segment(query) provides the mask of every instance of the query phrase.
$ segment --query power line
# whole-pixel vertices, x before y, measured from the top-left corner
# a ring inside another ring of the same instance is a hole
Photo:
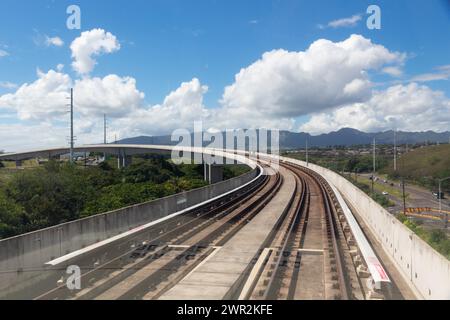
[[[308,135],[306,138],[306,161],[307,167],[309,166],[309,162],[308,147]]]

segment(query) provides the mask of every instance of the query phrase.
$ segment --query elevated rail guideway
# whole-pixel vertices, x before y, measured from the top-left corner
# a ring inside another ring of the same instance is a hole
[[[318,166],[279,156],[202,148],[140,145],[90,145],[75,148],[74,152],[100,152],[117,156],[119,164],[126,165],[131,161],[126,159],[137,154],[182,152],[190,156],[197,154],[233,159],[252,168],[249,174],[180,195],[116,211],[9,239],[0,240],[0,266],[4,272],[0,279],[0,288],[6,292],[5,297],[18,297],[25,292],[30,299],[416,299],[450,299],[450,263],[342,176]],[[0,155],[0,160],[19,161],[35,158],[54,158],[69,152],[68,147]],[[72,290],[66,286],[66,268],[71,265],[80,266],[82,289]],[[22,281],[26,278],[34,283],[32,291]]]

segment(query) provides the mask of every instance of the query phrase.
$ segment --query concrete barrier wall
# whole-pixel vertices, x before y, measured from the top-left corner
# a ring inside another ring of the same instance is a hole
[[[425,299],[450,299],[450,261],[440,254],[399,221],[386,210],[348,180],[332,171],[310,163],[308,167],[324,177],[338,189],[357,211],[360,216],[369,227],[386,252],[392,259],[404,277],[409,283],[411,287]],[[306,167],[306,162],[285,158],[280,159]]]
[[[10,286],[15,285],[38,275],[44,263],[59,257],[145,224],[190,207],[240,187],[257,177],[257,169],[253,170],[241,176],[212,185],[149,202],[67,223],[0,241],[0,298]]]

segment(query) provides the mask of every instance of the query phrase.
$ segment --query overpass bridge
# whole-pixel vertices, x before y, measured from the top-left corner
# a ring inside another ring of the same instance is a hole
[[[150,152],[154,154],[170,155],[173,151],[185,152],[189,154],[186,157],[193,159],[197,153],[203,154],[194,148],[189,150],[185,150],[182,148],[170,146],[152,145],[130,145],[108,144],[101,144],[99,145],[87,145],[73,148],[74,153],[101,153],[114,156],[117,158],[117,166],[119,169],[129,166],[132,162],[132,156]],[[24,160],[35,159],[57,159],[62,156],[70,154],[70,149],[66,147],[62,148],[58,148],[42,150],[34,150],[26,152],[4,154],[0,154],[0,160],[9,161],[14,161],[17,167],[22,166]],[[221,167],[217,166],[212,163],[205,163],[204,175],[206,180],[212,183],[221,181]],[[222,155],[217,154],[217,158]]]
[[[127,157],[137,154],[182,152],[228,158],[252,167],[252,171],[242,176],[185,193],[99,215],[0,241],[0,298],[53,299],[337,299],[450,299],[450,263],[377,204],[344,178],[324,168],[296,160],[270,155],[196,148],[138,145],[92,145],[75,148],[74,152],[99,152],[117,155],[119,166],[129,164]],[[0,155],[0,160],[21,161],[38,157],[52,158],[69,152],[66,148]],[[81,288],[67,286],[70,276],[66,271],[71,266],[79,267]]]

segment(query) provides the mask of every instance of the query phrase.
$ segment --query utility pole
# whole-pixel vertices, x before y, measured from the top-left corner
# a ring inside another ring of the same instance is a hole
[[[397,171],[397,129],[395,129],[394,132],[394,171]]]
[[[106,146],[107,142],[107,118],[105,113],[104,115],[104,143]],[[107,155],[105,151],[104,156],[104,161],[108,160],[107,159]]]
[[[402,188],[403,204],[403,213],[406,217],[406,203],[405,186],[405,182],[403,176],[402,179]]]
[[[306,137],[306,161],[307,167],[309,166],[309,162],[308,149],[308,137]]]
[[[335,172],[339,172],[338,165],[338,160],[339,156],[335,145],[333,150],[334,154],[334,170]]]
[[[376,140],[374,137],[373,142],[373,173],[375,176],[376,168]]]
[[[373,142],[373,169],[371,185],[372,187],[372,196],[374,193],[374,184],[375,180],[376,164],[376,140],[374,137]]]
[[[70,105],[70,163],[73,163],[74,161],[74,139],[73,120],[73,97],[73,88],[71,88]]]
[[[104,114],[104,144],[107,144],[107,121],[106,114]]]
[[[438,196],[439,204],[439,213],[442,218],[442,204],[441,197],[442,199],[441,194],[442,190],[441,186],[442,182],[443,181],[439,180]],[[445,228],[447,228],[447,220],[449,219],[446,219],[445,224]]]
[[[442,197],[443,199],[442,190],[442,182],[443,182],[450,179],[450,177],[445,178],[441,179],[438,181],[439,183],[438,197],[439,203],[439,213],[442,218]],[[444,216],[445,222],[445,229],[449,228],[448,227],[448,214],[447,212]]]

